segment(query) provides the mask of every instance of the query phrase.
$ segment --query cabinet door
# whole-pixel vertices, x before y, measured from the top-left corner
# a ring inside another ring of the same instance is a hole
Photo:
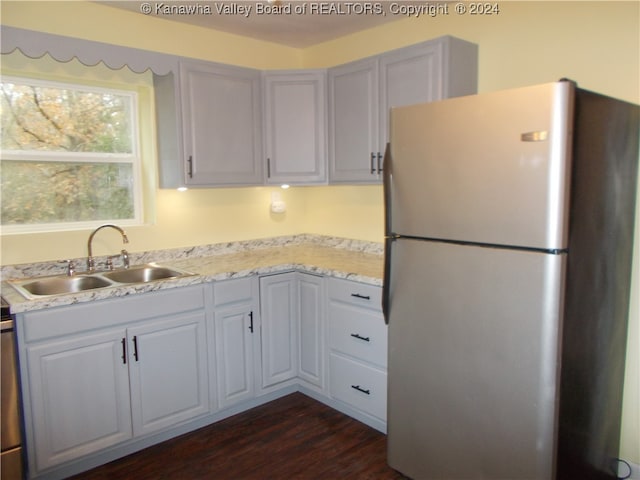
[[[255,396],[254,341],[259,331],[252,305],[241,305],[216,310],[215,317],[217,370],[218,374],[218,391],[220,407],[224,408]]]
[[[146,434],[208,412],[208,384],[205,315],[203,310],[179,315],[170,319],[149,322],[127,330],[130,350],[129,354],[131,385],[131,397],[134,435]]]
[[[262,386],[267,387],[296,377],[298,368],[297,353],[297,312],[298,298],[296,276],[295,272],[264,277],[260,277],[262,366]]]
[[[367,183],[380,182],[380,175],[378,165],[379,158],[378,125],[379,120],[378,107],[378,60],[373,58],[330,69],[328,75],[329,101],[329,181],[333,183],[347,182]]]
[[[82,336],[67,340],[47,342],[27,349],[34,450],[35,463],[38,471],[103,449],[132,437],[128,366],[124,349],[126,345],[124,329],[116,329]]]
[[[189,63],[181,65],[180,72],[186,184],[197,186],[228,185],[262,185],[262,146],[260,73],[254,70],[220,65]]]
[[[379,58],[380,64],[380,141],[379,148],[382,153],[388,140],[389,108],[440,100],[457,96],[468,95],[477,93],[477,82],[478,52],[477,45],[451,36],[445,36],[423,43],[382,54]]]
[[[227,280],[214,283],[214,303],[215,313],[214,317],[216,350],[216,365],[219,405],[224,408],[254,397],[258,385],[260,350],[260,336],[258,282],[257,277],[249,277]]]
[[[324,364],[323,359],[324,339],[324,279],[318,276],[306,274],[298,274],[299,308],[298,355],[299,360],[298,369],[298,377],[322,389],[324,385]]]
[[[326,182],[326,113],[325,109],[326,95],[326,73],[313,71],[283,73],[264,73],[265,118],[264,123],[267,166],[267,183],[272,184],[294,183],[301,184]]]
[[[428,43],[398,50],[380,56],[380,137],[379,151],[383,152],[388,138],[389,108],[433,101],[442,98],[442,43]]]

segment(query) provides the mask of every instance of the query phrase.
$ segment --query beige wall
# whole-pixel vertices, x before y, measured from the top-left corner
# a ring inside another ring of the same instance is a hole
[[[566,76],[576,80],[580,86],[640,104],[640,2],[500,2],[500,15],[488,17],[456,16],[409,18],[303,50],[294,49],[117,10],[90,2],[20,2],[4,1],[0,3],[2,24],[262,69],[309,67],[326,67],[446,34],[457,36],[477,43],[480,49],[479,88],[480,92],[553,81]],[[268,210],[271,188],[216,189],[194,190],[184,193],[162,190],[157,192],[157,218],[153,225],[128,229],[131,251],[138,251],[307,232],[382,241],[382,192],[379,186],[353,187],[295,187],[282,193],[289,207],[285,216],[272,216]],[[640,464],[640,426],[639,361],[638,262],[634,260],[635,289],[631,312],[621,456]],[[1,251],[3,264],[83,256],[88,231],[50,234],[3,236]],[[636,235],[636,254],[640,238]]]

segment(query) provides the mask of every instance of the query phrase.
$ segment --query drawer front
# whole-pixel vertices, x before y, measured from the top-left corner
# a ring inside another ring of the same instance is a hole
[[[328,295],[329,299],[370,308],[377,310],[381,310],[381,295],[382,291],[381,287],[335,278],[329,278]]]
[[[331,396],[386,422],[386,405],[387,375],[385,371],[332,353],[330,357],[330,392]]]
[[[166,289],[137,295],[133,295],[77,304],[25,313],[22,321],[25,334],[25,341],[30,342],[92,330],[117,326],[148,319],[172,315],[183,312],[197,310],[205,308],[205,284],[185,287]]]
[[[330,348],[350,356],[385,367],[387,363],[387,327],[380,313],[346,304],[331,302],[329,306],[329,344]]]
[[[220,281],[214,283],[214,305],[217,307],[223,305],[251,302],[257,292],[254,286],[255,277],[250,277]]]

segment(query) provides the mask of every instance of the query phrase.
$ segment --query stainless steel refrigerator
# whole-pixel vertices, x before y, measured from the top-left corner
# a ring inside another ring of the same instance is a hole
[[[552,83],[392,109],[390,116],[390,141],[385,162],[386,233],[383,308],[389,327],[388,403],[388,462],[393,468],[416,480],[493,479],[524,480],[616,478],[632,257],[638,153],[639,107],[578,88],[574,82],[564,80]]]

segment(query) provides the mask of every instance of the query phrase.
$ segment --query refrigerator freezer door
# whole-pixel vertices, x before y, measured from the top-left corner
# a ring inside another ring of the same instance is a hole
[[[414,479],[474,479],[537,480],[553,478],[559,335],[565,256],[535,252],[400,239],[392,242],[393,256],[390,299],[388,389],[388,460],[391,467]]]
[[[531,87],[445,100],[440,102],[395,108],[391,111],[391,176],[392,232],[400,235],[548,249],[561,249],[567,246],[567,215],[574,83],[564,81]]]

